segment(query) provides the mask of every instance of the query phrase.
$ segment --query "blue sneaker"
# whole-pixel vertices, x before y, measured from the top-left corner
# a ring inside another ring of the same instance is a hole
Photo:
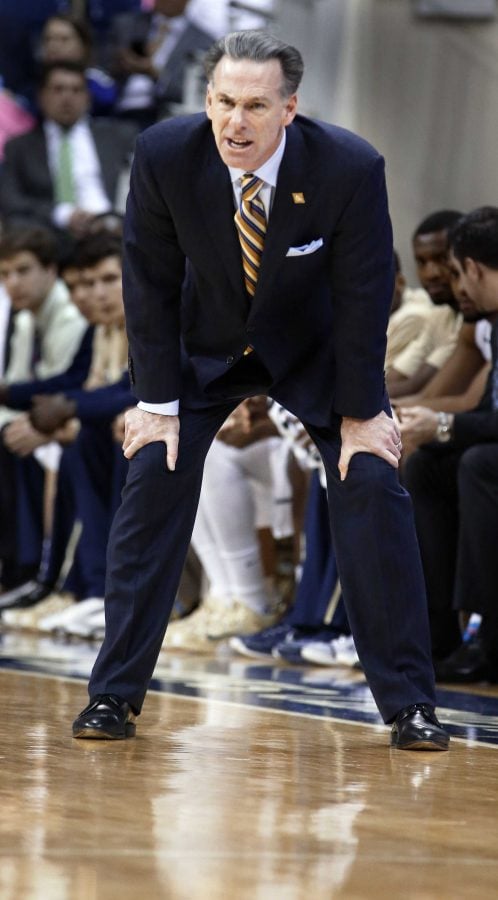
[[[232,636],[229,640],[229,647],[244,656],[256,658],[264,658],[271,657],[273,648],[288,638],[290,639],[294,636],[295,629],[286,622],[283,621],[278,624],[267,628],[253,635],[241,636]]]
[[[272,654],[274,658],[282,659],[291,664],[300,664],[309,665],[309,661],[303,654],[303,650],[311,644],[322,639],[324,635],[330,640],[330,635],[336,632],[322,631],[315,629],[295,628],[293,634],[285,636],[284,640],[273,648]]]

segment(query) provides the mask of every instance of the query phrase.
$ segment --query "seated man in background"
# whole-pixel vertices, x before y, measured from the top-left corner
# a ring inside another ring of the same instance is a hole
[[[121,187],[120,180],[130,163],[133,150],[135,131],[131,125],[103,119],[88,120],[89,98],[84,68],[76,62],[55,62],[43,68],[39,83],[39,105],[43,120],[35,129],[7,142],[5,146],[5,158],[0,175],[0,206],[8,224],[36,223],[69,231],[75,238],[83,235],[94,216],[112,210]]]
[[[391,399],[418,392],[428,383],[453,352],[462,321],[451,287],[447,258],[448,252],[447,240],[448,230],[460,217],[460,213],[452,211],[442,211],[430,215],[417,227],[413,239],[413,247],[418,274],[421,284],[432,300],[433,308],[418,338],[410,343],[389,367],[386,377],[387,388]]]
[[[37,570],[40,561],[43,537],[43,499],[44,473],[41,449],[50,439],[33,428],[25,411],[29,407],[32,397],[44,383],[51,389],[63,390],[80,386],[87,375],[90,362],[91,336],[88,332],[88,324],[71,301],[66,286],[57,278],[56,255],[56,241],[51,233],[40,227],[6,233],[0,242],[0,278],[9,296],[15,313],[9,345],[9,362],[0,388],[1,468],[0,486],[1,496],[0,522],[2,569],[2,583],[5,588],[13,587]],[[16,524],[18,514],[22,520]]]
[[[492,323],[492,366],[481,403],[472,411],[446,414],[426,411],[425,444],[409,457],[404,467],[404,481],[412,496],[427,588],[435,668],[438,679],[470,681],[486,677],[494,681],[498,679],[498,619],[496,601],[496,587],[498,583],[498,557],[496,553],[496,534],[498,530],[498,358],[498,208],[484,207],[473,212],[457,223],[450,234],[452,272],[459,289],[476,313],[487,315]],[[479,641],[462,646],[457,610],[480,613],[483,618]],[[408,434],[413,427],[408,411],[402,411],[401,431]],[[416,409],[410,412],[415,420],[418,414]]]
[[[105,555],[110,522],[117,506],[126,475],[127,463],[113,435],[113,422],[116,416],[133,404],[127,369],[127,351],[121,283],[121,241],[112,235],[100,234],[83,241],[78,257],[84,284],[90,295],[93,318],[97,323],[90,373],[83,389],[69,390],[62,394],[37,396],[31,409],[30,418],[35,428],[44,434],[68,442],[62,456],[58,494],[73,498],[74,518],[81,523],[81,532],[76,551],[77,578],[73,572],[71,587],[81,602],[66,609],[69,604],[50,594],[31,611],[3,613],[5,624],[24,625],[27,615],[31,626],[42,625],[42,630],[58,629],[82,636],[94,636],[94,625],[99,627],[101,611],[103,628],[103,598],[105,574]],[[53,559],[49,565],[51,576],[46,593],[53,587],[58,574]],[[45,628],[43,620],[50,617],[55,621]]]
[[[213,44],[214,36],[193,25],[188,16],[188,0],[154,0],[151,13],[146,11],[123,14],[115,17],[111,37],[112,71],[120,85],[120,92],[115,109],[116,115],[133,120],[141,129],[171,114],[171,104],[184,102],[184,87],[186,71],[196,54],[205,51]]]

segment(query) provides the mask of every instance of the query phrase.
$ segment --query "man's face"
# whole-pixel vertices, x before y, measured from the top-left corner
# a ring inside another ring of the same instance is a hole
[[[282,82],[282,72],[279,60],[260,62],[249,60],[233,60],[225,55],[217,65],[207,91],[206,110],[212,124],[215,141],[222,160],[226,164],[251,173],[270,158],[277,148],[283,135],[283,129],[292,122],[296,114],[297,102],[296,94],[284,99],[281,92]]]
[[[422,286],[429,294],[434,304],[439,305],[445,304],[454,305],[454,299],[451,288],[448,259],[447,230],[418,235],[414,238],[413,247],[418,276]]]
[[[472,259],[467,259],[464,266],[451,252],[449,261],[451,276],[459,306],[464,315],[465,321],[475,321],[498,311],[498,295],[495,284],[490,282],[486,275],[486,270]]]
[[[122,325],[124,321],[124,309],[122,291],[122,270],[120,257],[111,256],[104,259],[94,266],[84,269],[82,273],[83,283],[89,291],[91,301],[95,306],[94,321],[104,325]]]
[[[87,112],[89,104],[88,93],[84,77],[79,73],[56,69],[50,75],[47,82],[39,95],[40,107],[45,118],[50,119],[64,127],[71,127]]]
[[[93,297],[92,288],[87,285],[83,276],[83,270],[75,266],[71,266],[64,269],[62,277],[69,291],[73,303],[90,324],[97,324],[97,304]]]
[[[52,19],[47,22],[43,30],[41,38],[41,51],[44,62],[51,62],[61,60],[70,60],[79,61],[84,58],[85,48],[77,32],[71,23],[58,19]]]
[[[29,251],[21,251],[9,259],[0,260],[0,277],[10,298],[14,312],[26,309],[36,313],[52,288],[55,280],[55,267],[51,265],[46,267],[42,265],[36,256]]]

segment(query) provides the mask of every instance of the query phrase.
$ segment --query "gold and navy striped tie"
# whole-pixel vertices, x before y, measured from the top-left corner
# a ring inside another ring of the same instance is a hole
[[[245,283],[247,291],[252,298],[255,293],[267,226],[266,215],[264,205],[258,195],[264,184],[262,180],[252,174],[244,174],[242,178],[242,192],[240,205],[234,217],[240,240]]]

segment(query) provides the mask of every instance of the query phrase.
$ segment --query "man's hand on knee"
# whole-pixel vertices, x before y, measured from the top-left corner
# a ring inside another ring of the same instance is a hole
[[[395,421],[382,410],[376,417],[366,420],[344,417],[341,426],[341,438],[342,442],[341,453],[338,465],[342,482],[346,478],[351,458],[358,452],[364,452],[371,453],[385,460],[394,468],[398,468],[402,448],[399,428]]]
[[[124,456],[130,460],[140,448],[148,444],[160,441],[164,442],[167,448],[166,463],[168,469],[174,472],[178,453],[179,433],[180,425],[178,416],[162,415],[145,411],[135,407],[125,412],[125,435],[123,443]]]

